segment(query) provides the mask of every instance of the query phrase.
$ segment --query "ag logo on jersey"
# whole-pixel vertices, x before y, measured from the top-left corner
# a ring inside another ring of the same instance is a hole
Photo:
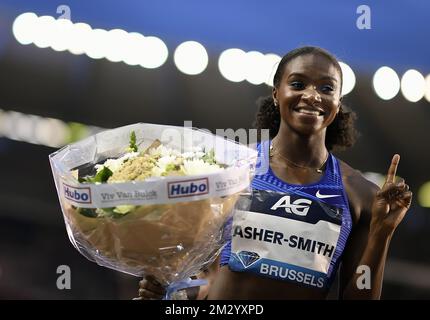
[[[284,196],[277,201],[271,208],[271,210],[276,210],[279,208],[285,208],[286,213],[292,213],[301,216],[306,216],[312,203],[312,201],[308,199],[298,199],[291,203],[291,199],[289,195],[285,196]]]

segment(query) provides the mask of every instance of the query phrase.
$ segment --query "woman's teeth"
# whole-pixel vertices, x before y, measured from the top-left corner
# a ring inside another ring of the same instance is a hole
[[[318,116],[322,114],[318,111],[314,111],[303,109],[297,109],[299,110],[295,110],[299,113],[310,115],[313,115]]]

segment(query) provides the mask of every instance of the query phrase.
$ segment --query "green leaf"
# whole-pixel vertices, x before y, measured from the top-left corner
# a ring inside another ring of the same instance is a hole
[[[97,208],[96,211],[98,213],[98,217],[110,217],[114,215],[116,213],[112,210],[114,210],[114,208]]]
[[[77,208],[78,213],[82,215],[87,217],[94,218],[98,216],[96,209],[82,208]]]
[[[203,156],[202,159],[206,162],[210,164],[216,164],[215,156],[215,152],[214,149],[211,149],[208,153]]]
[[[113,173],[110,169],[104,166],[95,176],[92,180],[91,182],[99,182],[101,183],[106,182]]]
[[[135,152],[139,151],[138,150],[138,147],[136,143],[136,136],[135,131],[132,131],[130,135],[130,139],[128,151]]]
[[[132,205],[119,205],[113,209],[113,213],[114,212],[118,214],[124,215],[130,212],[136,208],[136,206]]]
[[[96,209],[98,214],[98,217],[108,218],[119,219],[125,216],[131,212],[133,210],[126,212],[122,213],[118,212],[118,207],[112,207],[114,208],[100,208]],[[135,208],[136,208],[136,206],[132,206]],[[123,207],[124,206],[119,206],[119,207]],[[124,209],[126,208],[121,208]]]
[[[113,173],[109,168],[104,166],[101,170],[99,170],[97,174],[93,177],[86,177],[80,178],[77,180],[81,183],[85,183],[83,182],[90,183],[98,183],[96,182],[102,183],[106,182]]]

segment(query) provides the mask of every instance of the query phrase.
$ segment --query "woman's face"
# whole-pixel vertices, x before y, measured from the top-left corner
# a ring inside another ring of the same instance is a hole
[[[333,63],[327,58],[319,54],[307,54],[296,57],[284,66],[284,73],[278,88],[273,88],[273,95],[275,102],[280,107],[281,125],[286,125],[300,134],[309,135],[325,129],[332,123],[339,109],[341,97],[341,75]]]

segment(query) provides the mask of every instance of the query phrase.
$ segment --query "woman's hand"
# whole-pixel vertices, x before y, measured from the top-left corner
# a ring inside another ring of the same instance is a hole
[[[369,231],[377,234],[381,233],[390,237],[404,217],[411,204],[412,198],[412,193],[403,179],[398,182],[395,182],[395,177],[400,158],[399,154],[395,154],[390,165],[386,181],[381,190],[376,193],[372,206],[372,218]]]
[[[166,290],[154,277],[150,276],[146,276],[144,279],[139,282],[139,288],[140,286],[138,293],[139,297],[137,298],[132,299],[134,300],[161,300],[164,296],[166,294]]]

